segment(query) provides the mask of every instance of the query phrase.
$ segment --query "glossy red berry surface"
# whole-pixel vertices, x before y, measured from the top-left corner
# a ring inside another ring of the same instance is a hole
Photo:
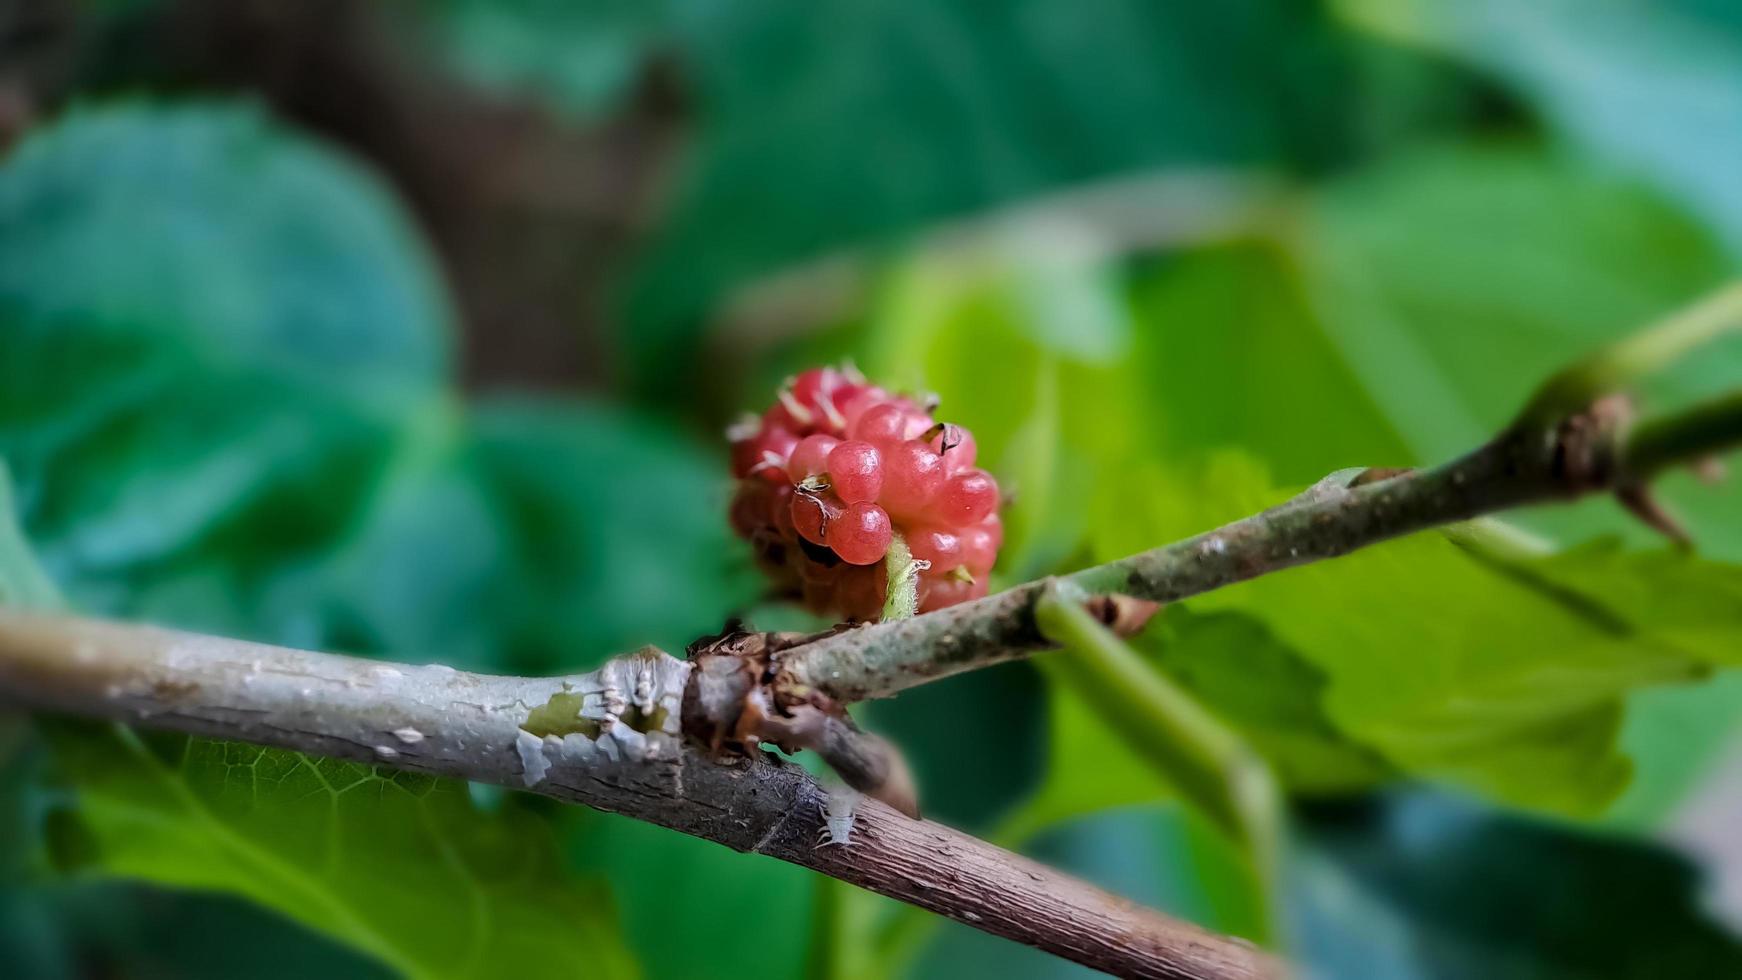
[[[919,577],[920,609],[928,611],[986,595],[989,574],[1002,541],[997,480],[976,467],[977,445],[967,428],[934,419],[935,403],[895,394],[870,383],[850,369],[810,369],[788,381],[760,416],[750,416],[730,430],[732,473],[739,482],[728,515],[734,531],[754,545],[759,563],[784,591],[801,598],[816,611],[854,620],[877,619],[883,607],[888,578],[882,563],[896,534],[902,537],[921,566]]]
[[[841,440],[827,434],[811,434],[797,442],[785,467],[788,477],[795,483],[803,482],[807,477],[824,474],[832,451],[840,444]]]
[[[836,444],[828,455],[826,469],[831,487],[840,498],[848,503],[877,501],[883,485],[882,454],[869,442],[850,440]]]
[[[964,526],[976,523],[991,515],[996,509],[998,501],[998,488],[995,480],[982,470],[971,469],[950,477],[944,482],[930,502],[929,515],[933,521],[944,526]]]

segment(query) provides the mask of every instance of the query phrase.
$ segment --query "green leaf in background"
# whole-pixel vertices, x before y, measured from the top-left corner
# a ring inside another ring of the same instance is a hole
[[[1610,160],[1676,197],[1728,242],[1735,254],[1742,254],[1742,187],[1735,178],[1736,161],[1742,158],[1742,19],[1728,0],[1674,0],[1646,5],[1619,0],[1537,0],[1528,4],[1497,0],[1339,0],[1332,7],[1352,24],[1383,35],[1450,55],[1490,73],[1528,98],[1556,129],[1593,156]]]
[[[448,313],[431,263],[406,219],[372,177],[334,152],[279,130],[259,110],[218,104],[171,107],[136,103],[76,111],[25,140],[0,169],[0,323],[8,349],[0,365],[0,450],[13,466],[26,527],[46,566],[83,608],[118,614],[148,613],[134,589],[197,565],[218,589],[240,589],[261,563],[298,548],[312,548],[342,525],[408,413],[437,396],[448,369]]]
[[[1040,762],[1046,746],[1045,691],[1037,672],[1029,664],[1010,664],[949,678],[905,692],[900,698],[871,702],[856,713],[874,730],[895,742],[910,762],[926,817],[976,832],[993,827],[1040,784]]]
[[[1695,222],[1637,187],[1581,166],[1573,159],[1524,146],[1426,150],[1333,185],[1321,195],[1293,246],[1308,294],[1339,355],[1420,459],[1437,460],[1467,450],[1504,423],[1548,371],[1699,296],[1739,268]],[[1662,689],[1641,696],[1652,709],[1632,716],[1624,736],[1645,776],[1622,806],[1636,816],[1662,812],[1719,750],[1742,716],[1742,686],[1727,685],[1710,694],[1706,688]],[[1664,501],[1688,524],[1703,554],[1742,562],[1742,480],[1711,487],[1672,473],[1657,484]],[[1645,409],[1682,405],[1732,384],[1742,344],[1732,340],[1692,359],[1645,389]],[[1570,544],[1608,533],[1651,544],[1650,534],[1607,499],[1518,515],[1520,522]],[[1633,125],[1655,125],[1660,113],[1620,113]],[[1666,718],[1687,738],[1655,737]],[[1532,6],[1510,15],[1530,19],[1551,8]],[[1605,3],[1599,20],[1616,15],[1617,6]],[[1469,5],[1470,11],[1499,9],[1485,3]]]
[[[1164,460],[1236,446],[1265,463],[1283,481],[1306,484],[1345,466],[1400,466],[1418,461],[1354,373],[1311,308],[1285,253],[1264,243],[1244,241],[1146,263],[1134,274],[1130,302],[1138,328],[1130,369],[1137,400],[1129,426],[1145,434],[1148,450]]]
[[[868,339],[858,358],[870,376],[897,388],[935,392],[942,399],[938,417],[966,425],[976,436],[979,465],[995,474],[1005,492],[1006,541],[995,572],[1012,582],[1048,573],[1076,556],[1087,523],[1080,503],[1106,471],[1108,461],[1122,459],[1133,438],[1133,390],[1118,364],[1131,348],[1132,325],[1115,276],[1092,262],[1026,260],[1018,256],[970,251],[928,254],[892,272],[866,329]]]
[[[1659,638],[1714,666],[1742,667],[1742,567],[1701,559],[1682,550],[1668,549],[1651,553],[1628,552],[1611,538],[1538,559],[1513,560],[1504,566],[1538,589],[1560,591],[1570,603],[1582,603],[1610,619],[1614,630]]]
[[[118,881],[80,881],[41,886],[14,893],[12,908],[6,908],[7,895],[0,893],[0,954],[17,975],[37,980],[78,980],[94,975],[173,978],[180,980],[229,980],[242,975],[254,980],[390,980],[396,975],[388,967],[259,906],[217,894],[173,891]],[[8,923],[17,927],[14,936],[5,934]]]
[[[632,362],[643,391],[670,393],[695,380],[697,338],[708,311],[728,288],[798,261],[1069,184],[1149,169],[1292,164],[1339,155],[1365,105],[1349,94],[1348,46],[1314,5],[1274,0],[1228,5],[1151,4],[1135,0],[1091,0],[1056,10],[1019,3],[960,5],[904,0],[869,6],[844,0],[791,5],[753,1],[700,7],[684,21],[680,46],[697,88],[700,129],[677,189],[672,214],[634,283],[628,305]]]
[[[1331,186],[1315,200],[1294,244],[1308,294],[1338,353],[1419,459],[1437,461],[1470,449],[1507,423],[1540,381],[1571,360],[1690,302],[1738,270],[1694,222],[1644,190],[1528,147],[1465,148],[1424,151]],[[1742,560],[1742,522],[1736,519],[1742,483],[1716,490],[1671,482],[1665,496],[1686,515],[1701,546],[1720,556]],[[1742,341],[1708,351],[1655,382],[1645,391],[1646,407],[1680,405],[1732,385]],[[1600,531],[1623,531],[1636,541],[1643,534],[1611,506],[1599,503],[1547,513],[1533,523],[1571,544]]]
[[[1393,778],[1395,770],[1376,752],[1339,731],[1328,718],[1323,702],[1326,678],[1318,668],[1276,639],[1259,619],[1238,613],[1198,614],[1176,604],[1163,611],[1130,645],[1152,666],[1224,722],[1236,728],[1266,760],[1289,792],[1306,797],[1354,794]],[[1010,832],[1024,838],[1038,829],[1101,810],[1172,799],[1176,794],[1094,709],[1068,687],[1052,685],[1047,770],[1040,789],[1009,822]]]
[[[1303,796],[1353,795],[1394,775],[1392,767],[1370,748],[1351,739],[1332,724],[1325,711],[1326,676],[1308,660],[1279,641],[1259,618],[1237,613],[1196,614],[1178,604],[1167,609],[1131,643],[1152,666],[1241,733],[1269,763],[1285,787]]]
[[[1568,602],[1560,591],[1537,587],[1433,532],[1379,545],[1332,562],[1309,565],[1234,586],[1189,601],[1194,612],[1235,612],[1260,620],[1272,635],[1324,674],[1324,707],[1334,727],[1405,771],[1450,778],[1502,800],[1533,808],[1590,815],[1609,803],[1628,781],[1628,766],[1614,749],[1624,695],[1638,687],[1696,678],[1711,669],[1700,653],[1644,626],[1620,629],[1600,603]],[[1227,453],[1173,477],[1157,466],[1103,494],[1097,551],[1109,558],[1126,552],[1133,543],[1164,544],[1276,502],[1261,465]]]
[[[1096,812],[1172,799],[1175,795],[1140,756],[1104,722],[1090,706],[1060,683],[1048,684],[1048,741],[1044,755],[1045,767],[1040,787],[1009,820],[1005,831],[1013,840],[1024,840],[1048,827]]]
[[[460,650],[485,663],[533,646],[553,665],[574,666],[638,627],[575,599],[577,567],[592,574],[585,599],[677,629],[719,623],[718,592],[724,577],[707,567],[701,591],[668,587],[705,553],[718,563],[725,531],[706,502],[703,468],[659,433],[584,414],[505,410],[462,419],[445,394],[447,312],[426,255],[390,200],[359,170],[241,108],[128,106],[78,113],[25,145],[0,170],[0,217],[41,233],[0,240],[0,314],[9,350],[0,364],[0,446],[19,462],[24,524],[77,605],[279,642],[352,645],[418,657]],[[478,813],[460,785],[377,776],[370,769],[194,739],[142,740],[99,730],[67,730],[54,740],[80,805],[66,819],[97,846],[89,871],[245,895],[416,976],[492,975],[584,963],[610,976],[630,971],[605,891],[566,878],[541,830],[516,811]],[[680,512],[651,568],[674,573],[656,584],[621,561],[628,501],[652,505],[638,532]],[[9,598],[33,580],[6,567]],[[636,607],[602,582],[642,590]],[[650,484],[599,479],[610,472],[642,474]],[[527,611],[572,617],[548,624]]]
[[[504,399],[484,403],[474,411],[476,465],[508,513],[520,620],[507,640],[516,646],[518,663],[540,663],[569,668],[651,643],[676,651],[702,634],[719,630],[725,616],[746,605],[761,585],[747,573],[748,557],[723,520],[729,487],[723,460],[701,452],[660,425],[596,407],[551,401]]]
[[[755,975],[770,980],[810,980],[804,970],[815,875],[801,868],[757,855],[737,853],[710,842],[644,823],[575,808],[565,808],[559,823],[571,862],[591,873],[609,876],[622,904],[623,929],[649,977],[680,977],[692,980],[739,980],[753,962]],[[893,906],[893,901],[864,894],[868,900]],[[720,909],[735,909],[740,914],[720,914]]]
[[[43,874],[41,826],[56,797],[42,787],[47,754],[25,716],[0,715],[0,958],[36,978],[75,977],[90,969],[93,960],[112,959],[133,968],[151,964],[179,976],[223,976],[223,962],[258,976],[319,974],[330,977],[379,977],[379,969],[339,947],[256,910],[214,895],[196,898],[151,894],[104,880],[56,881]],[[53,608],[60,604],[58,592],[40,569],[14,520],[6,485],[5,466],[0,461],[0,607]],[[115,752],[125,744],[106,728],[66,726],[56,745],[82,744]],[[273,893],[261,907],[284,910],[286,893]],[[156,824],[147,807],[131,811],[130,818]],[[112,756],[103,765],[126,770],[127,765]],[[206,930],[187,929],[186,923],[198,920]],[[270,961],[261,959],[267,949],[275,951]]]
[[[1296,953],[1308,978],[1381,976],[1398,980],[1448,980],[1473,976],[1501,980],[1642,980],[1667,976],[1714,977],[1742,974],[1742,945],[1705,916],[1699,906],[1699,876],[1684,859],[1656,847],[1612,840],[1479,807],[1441,794],[1415,792],[1313,811],[1302,823],[1302,844],[1293,877]]]
[[[595,404],[551,398],[497,395],[464,410],[425,418],[388,467],[381,486],[350,529],[318,562],[290,567],[274,583],[263,606],[246,612],[283,632],[316,631],[298,642],[509,672],[532,673],[585,669],[607,656],[652,643],[672,651],[713,630],[753,598],[759,583],[723,519],[727,481],[723,463],[665,426]]]
[[[17,522],[10,477],[4,459],[0,457],[0,606],[32,608],[52,608],[61,602],[58,591],[38,563]]]
[[[556,964],[590,977],[633,976],[636,971],[615,927],[615,910],[606,894],[567,877],[544,827],[510,806],[481,821],[463,784],[253,746],[179,737],[153,739],[127,731],[83,727],[55,732],[55,757],[77,783],[79,850],[104,873],[194,888],[240,893],[374,956],[409,978],[458,978],[543,973]]]
[[[582,117],[599,116],[613,107],[634,81],[653,45],[665,36],[671,0],[507,0],[445,0],[418,12],[437,50],[453,62],[463,75],[481,86],[505,96],[524,95],[561,113]]]

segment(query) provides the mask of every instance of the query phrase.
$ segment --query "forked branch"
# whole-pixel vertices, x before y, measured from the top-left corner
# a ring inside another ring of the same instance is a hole
[[[887,696],[932,679],[1027,655],[1049,645],[1035,614],[1049,584],[1041,582],[912,619],[838,632],[793,647],[709,654],[687,664],[653,649],[617,658],[591,674],[549,679],[490,677],[439,667],[413,667],[72,618],[0,613],[0,700],[477,781],[521,785],[535,792],[624,814],[744,850],[769,854],[1120,976],[1181,978],[1243,978],[1275,975],[1278,963],[1246,944],[1168,919],[973,838],[865,801],[852,847],[816,847],[825,794],[808,775],[761,752],[723,756],[700,747],[792,737],[812,747],[831,745],[838,759],[858,759],[864,744],[839,707],[852,701]],[[1130,626],[1131,603],[1110,596],[1169,602],[1409,533],[1527,504],[1608,491],[1645,513],[1645,485],[1658,472],[1742,443],[1742,393],[1636,424],[1620,390],[1713,337],[1742,325],[1740,285],[1554,377],[1504,433],[1460,459],[1420,472],[1343,471],[1278,507],[1194,537],[1069,576],[1105,623]]]

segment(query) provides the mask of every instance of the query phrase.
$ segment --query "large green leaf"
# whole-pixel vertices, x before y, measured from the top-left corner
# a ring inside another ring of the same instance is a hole
[[[58,590],[39,565],[16,519],[9,472],[4,460],[0,458],[0,606],[35,608],[50,608],[59,604]]]
[[[623,927],[649,977],[682,977],[697,980],[734,980],[745,975],[746,964],[755,963],[755,975],[773,980],[805,979],[805,951],[815,875],[795,866],[732,851],[713,843],[636,821],[570,808],[560,818],[569,855],[580,867],[609,876],[622,903]],[[733,902],[740,895],[745,915],[687,914],[686,910],[710,909]],[[895,904],[867,894],[866,899]]]
[[[1631,185],[1535,149],[1510,148],[1428,150],[1335,185],[1317,198],[1295,242],[1297,260],[1324,329],[1345,362],[1417,456],[1432,462],[1468,450],[1502,427],[1549,374],[1580,356],[1698,297],[1738,269],[1693,222],[1655,197]],[[1667,497],[1688,516],[1701,545],[1727,558],[1742,559],[1741,483],[1719,490],[1674,482]],[[1667,408],[1733,387],[1742,341],[1708,351],[1646,387],[1646,408]],[[1537,524],[1571,543],[1600,530],[1642,535],[1612,508],[1588,506],[1542,515]]]
[[[475,466],[506,513],[517,595],[510,598],[517,615],[506,640],[518,665],[569,667],[650,643],[678,651],[696,637],[719,629],[724,617],[749,603],[759,586],[742,545],[731,537],[724,520],[729,484],[723,460],[702,452],[664,427],[595,406],[528,399],[504,399],[483,403],[473,415]]]
[[[1706,560],[1675,548],[1642,554],[1623,550],[1616,540],[1600,540],[1541,559],[1509,561],[1501,565],[1535,590],[1558,593],[1570,604],[1581,604],[1609,620],[1612,631],[1659,637],[1709,664],[1742,667],[1742,571],[1742,567]]]
[[[75,111],[29,138],[0,167],[0,267],[0,450],[14,467],[25,525],[47,566],[85,608],[117,613],[149,613],[132,588],[166,568],[194,564],[237,588],[266,557],[315,546],[343,524],[408,415],[435,397],[446,373],[448,313],[430,261],[399,209],[369,175],[334,152],[282,131],[256,109],[213,104],[171,108],[137,103]]]
[[[1376,751],[1340,732],[1328,717],[1323,702],[1327,679],[1311,662],[1279,641],[1259,618],[1236,612],[1197,614],[1177,604],[1160,615],[1130,643],[1148,663],[1241,734],[1268,761],[1287,790],[1305,796],[1350,794],[1372,787],[1395,775],[1394,770]],[[1068,689],[1055,685],[1052,691],[1047,777],[1041,790],[1016,817],[1021,826],[1042,826],[1098,810],[1170,798],[1175,794],[1101,716],[1101,711]]]
[[[464,411],[425,417],[388,464],[380,486],[346,534],[315,560],[290,564],[238,612],[258,627],[296,636],[298,643],[528,673],[578,669],[649,642],[676,651],[746,605],[759,585],[746,554],[722,520],[728,481],[723,463],[671,429],[598,404],[521,396],[489,398]]]
[[[1698,874],[1684,859],[1654,847],[1606,839],[1509,815],[1432,793],[1401,793],[1381,800],[1313,812],[1302,824],[1302,851],[1293,871],[1296,955],[1307,977],[1382,976],[1399,980],[1448,980],[1475,976],[1500,980],[1612,980],[1674,976],[1732,976],[1742,972],[1742,946],[1701,912]]]
[[[444,468],[469,436],[444,396],[447,312],[428,260],[398,209],[363,171],[244,108],[131,106],[78,112],[24,145],[0,170],[0,220],[23,233],[0,237],[0,447],[18,463],[24,525],[77,605],[284,642],[327,643],[427,657],[417,645],[453,625],[452,647],[492,655],[506,646],[507,626],[482,614],[511,582],[477,593],[512,537],[499,509],[471,508],[467,492],[492,485],[476,473]],[[246,896],[413,975],[438,976],[583,968],[609,975],[630,971],[604,890],[567,880],[543,831],[515,810],[479,813],[460,784],[416,780],[287,753],[179,738],[145,741],[125,732],[67,729],[53,740],[78,803],[63,823],[91,842],[87,870]],[[1,560],[8,599],[39,597],[41,585]],[[654,468],[633,453],[588,459],[601,467]],[[664,479],[663,494],[694,488]],[[451,618],[426,615],[435,601]]]
[[[1646,617],[1631,618],[1603,603],[1608,591],[1652,573],[1654,555],[1615,557],[1622,570],[1587,570],[1600,593],[1581,598],[1526,574],[1526,569],[1470,550],[1435,532],[1372,547],[1340,559],[1262,577],[1189,601],[1192,610],[1237,612],[1262,620],[1269,632],[1324,675],[1323,707],[1335,728],[1405,771],[1451,778],[1503,800],[1551,811],[1590,814],[1609,802],[1626,783],[1629,768],[1613,747],[1624,696],[1641,686],[1693,679],[1709,671],[1724,615],[1683,628]],[[1156,466],[1102,495],[1098,550],[1109,558],[1135,544],[1161,544],[1259,509],[1277,499],[1262,468],[1237,455],[1221,455],[1177,476]],[[1686,581],[1702,581],[1709,607],[1723,607],[1733,569],[1714,567]],[[1586,567],[1572,555],[1547,568]]]
[[[1735,165],[1742,153],[1742,18],[1728,0],[1671,0],[1646,5],[1619,0],[1540,0],[1524,4],[1499,0],[1339,0],[1333,6],[1352,22],[1386,36],[1446,53],[1486,70],[1529,99],[1553,126],[1581,148],[1622,165],[1685,203],[1742,255],[1742,188],[1735,179]]]
[[[1262,620],[1239,613],[1194,614],[1182,606],[1173,606],[1156,619],[1131,643],[1154,668],[1169,675],[1181,688],[1242,733],[1252,747],[1265,757],[1285,786],[1302,795],[1349,794],[1371,786],[1394,774],[1392,768],[1380,755],[1341,732],[1327,717],[1324,702],[1328,678],[1311,662],[1282,643]]]
[[[156,889],[136,883],[116,881],[80,881],[38,886],[0,894],[0,954],[16,974],[34,980],[78,980],[93,975],[177,978],[181,980],[226,980],[243,975],[255,980],[301,980],[317,976],[327,980],[389,980],[396,975],[390,968],[318,933],[306,929],[268,909],[220,894]]]
[[[1166,459],[1234,446],[1255,456],[1286,482],[1308,483],[1344,466],[1401,466],[1419,460],[1360,382],[1311,309],[1284,253],[1261,243],[1243,242],[1149,263],[1139,269],[1131,290],[1131,309],[1138,326],[1130,364],[1137,401],[1128,425],[1147,434],[1151,453]]]
[[[964,5],[905,0],[870,5],[834,0],[802,6],[755,1],[697,8],[684,22],[678,49],[697,86],[700,128],[680,179],[671,216],[634,284],[629,305],[632,352],[638,377],[649,390],[672,392],[696,378],[695,336],[724,289],[789,264],[1071,183],[1165,167],[1290,166],[1340,157],[1372,107],[1353,93],[1351,41],[1333,31],[1316,5],[1285,0],[1199,5],[1087,0],[1066,10],[1015,2]]]
[[[80,728],[55,732],[56,756],[77,786],[77,859],[90,860],[100,872],[186,887],[240,893],[351,945],[411,977],[476,977],[541,973],[557,968],[587,976],[629,976],[636,972],[615,930],[613,907],[605,893],[567,878],[545,828],[510,805],[481,820],[463,784],[252,746],[177,737],[151,740],[129,731]]]
[[[1630,184],[1533,147],[1427,150],[1335,185],[1319,197],[1293,246],[1325,335],[1419,459],[1440,460],[1475,445],[1507,420],[1532,388],[1557,367],[1687,301],[1737,269],[1693,220]],[[1662,812],[1742,719],[1742,687],[1726,698],[1693,688],[1652,691],[1646,698],[1652,708],[1629,719],[1626,737],[1645,775],[1626,807],[1637,816]],[[1742,561],[1742,481],[1713,488],[1674,473],[1659,483],[1668,505],[1686,520],[1704,554]],[[1742,344],[1732,342],[1701,354],[1645,387],[1645,409],[1666,409],[1735,385]],[[1580,542],[1600,533],[1647,541],[1650,533],[1604,499],[1522,515],[1528,524],[1565,542]],[[1535,43],[1579,46],[1589,27],[1579,22],[1563,33],[1509,38],[1506,52]],[[1505,15],[1526,22],[1563,16],[1570,6],[1506,7]],[[1480,3],[1461,6],[1435,4],[1445,16],[1499,16],[1500,5]],[[1653,15],[1604,3],[1594,20]],[[1561,71],[1568,63],[1550,58],[1538,65],[1543,72]],[[1657,119],[1688,105],[1641,114]],[[1681,736],[1657,737],[1666,723]]]
[[[511,805],[490,816],[478,812],[463,785],[270,749],[175,736],[146,739],[122,728],[55,724],[52,742],[60,774],[69,780],[77,806],[63,813],[60,824],[80,842],[78,858],[84,871],[245,896],[380,960],[409,977],[495,976],[499,970],[536,971],[558,963],[599,976],[634,975],[606,892],[567,878],[545,828]],[[0,583],[30,582],[32,592],[5,592],[7,605],[28,594],[35,606],[53,602],[53,595],[4,509],[0,509]],[[53,929],[60,899],[42,890],[44,926]],[[0,789],[23,791],[21,776],[0,765]],[[21,845],[35,837],[23,824],[4,839]],[[19,810],[8,804],[0,815],[10,820]]]
[[[668,0],[470,0],[446,0],[416,10],[435,48],[466,77],[485,88],[501,94],[526,96],[565,114],[594,118],[613,107],[634,81],[655,44],[667,37]]]

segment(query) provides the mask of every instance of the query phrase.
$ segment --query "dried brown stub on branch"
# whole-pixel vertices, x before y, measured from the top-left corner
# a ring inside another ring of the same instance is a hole
[[[694,669],[681,706],[683,730],[717,755],[726,750],[747,752],[766,742],[790,753],[806,749],[817,752],[850,787],[917,819],[919,815],[916,787],[903,757],[889,742],[858,727],[842,705],[816,689],[779,681],[781,654],[825,635],[750,631],[734,620],[719,635],[700,638],[685,651]]]

